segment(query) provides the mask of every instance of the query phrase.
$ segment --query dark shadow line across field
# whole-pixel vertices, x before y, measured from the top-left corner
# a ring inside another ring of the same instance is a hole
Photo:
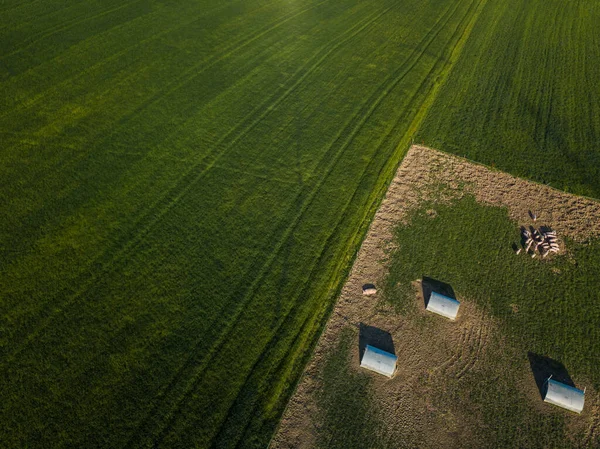
[[[196,385],[200,382],[202,374],[204,370],[214,355],[218,353],[218,349],[222,346],[223,342],[227,340],[226,336],[227,337],[235,325],[240,316],[240,310],[244,310],[242,306],[237,310],[234,318],[235,322],[230,325],[222,336],[217,343],[216,349],[214,345],[208,353],[207,360],[202,361],[204,366],[196,376],[197,379],[193,381],[193,385],[189,388],[187,393],[179,401],[180,404],[186,400],[186,399],[191,393]],[[364,114],[358,114],[356,115],[363,118],[357,128],[354,128],[354,132],[350,133],[349,137],[346,141],[345,145],[342,145],[342,149],[346,147],[352,141],[359,129],[366,121],[370,116],[381,101],[387,94],[399,81],[397,78],[392,81],[394,83],[392,87],[388,86],[384,87],[381,87],[373,93],[371,98],[369,100],[377,93],[383,90],[383,94],[378,97],[372,105],[368,112]],[[317,189],[313,190],[313,193],[309,199],[309,202],[305,204],[301,212],[294,221],[294,224],[298,222],[300,217],[313,199],[314,199],[315,195],[318,190],[318,186]],[[340,152],[334,157],[332,165],[330,163],[330,168],[327,173],[330,173],[332,168],[337,162],[342,152]],[[249,298],[246,293],[246,299],[242,300],[242,305],[248,304],[246,303],[251,300],[251,299],[253,289],[249,290],[251,295]],[[424,54],[429,44],[434,38],[436,36],[433,36],[423,51],[419,53],[418,60]],[[262,281],[262,277],[263,277],[266,270],[262,270],[260,276],[256,280],[258,284]],[[167,426],[167,431],[173,424],[175,420],[175,416],[171,420],[171,422]],[[181,404],[176,413],[175,411],[175,415],[179,414],[181,411]],[[165,435],[166,437],[165,428],[161,433],[163,439]],[[361,180],[362,180],[367,172],[365,168]],[[353,195],[352,198],[353,200],[358,188],[358,184],[357,187]],[[343,132],[338,135],[340,137],[347,134]],[[453,11],[454,12],[458,9],[458,3],[456,7]],[[346,210],[349,203],[351,202],[348,202],[344,210]],[[418,94],[415,94],[412,98],[416,98]],[[322,179],[325,179],[329,176],[325,175]],[[287,228],[290,232],[294,228]],[[400,68],[399,71],[404,67],[404,63]],[[444,22],[444,26],[449,19],[449,18]],[[405,74],[405,73],[400,76],[401,79]],[[415,62],[410,68],[414,67]],[[339,223],[335,228],[339,227]],[[329,237],[333,236],[333,232]],[[276,331],[278,333],[279,326]],[[419,87],[422,88],[423,84]],[[437,34],[435,35],[439,34],[439,29]],[[382,85],[385,85],[385,81]],[[368,104],[368,102],[364,104]],[[268,269],[268,267],[265,268]]]

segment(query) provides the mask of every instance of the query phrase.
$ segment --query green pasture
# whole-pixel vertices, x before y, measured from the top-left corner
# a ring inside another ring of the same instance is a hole
[[[358,334],[355,329],[349,327],[343,330],[336,346],[331,349],[321,368],[320,376],[322,383],[315,396],[315,400],[319,409],[319,413],[315,418],[320,425],[316,440],[318,448],[340,449],[368,447],[374,449],[384,448],[395,449],[407,447],[406,442],[395,440],[386,432],[386,428],[378,412],[376,401],[372,400],[374,390],[371,381],[371,373],[364,370],[358,371],[351,366],[349,361],[351,352],[356,350]]]
[[[478,204],[471,195],[450,204],[425,203],[413,213],[406,225],[401,225],[394,231],[396,247],[390,255],[390,272],[383,285],[384,301],[395,306],[398,319],[412,322],[430,344],[446,345],[440,338],[438,320],[446,319],[417,311],[417,294],[412,282],[426,276],[450,285],[459,299],[474,302],[498,324],[486,341],[486,351],[477,354],[477,364],[460,376],[420,377],[416,385],[427,394],[437,414],[443,413],[466,422],[467,435],[454,433],[450,425],[445,431],[454,447],[478,449],[525,448],[597,448],[600,440],[586,434],[594,409],[590,397],[581,416],[544,403],[537,391],[524,391],[535,383],[529,360],[532,353],[562,363],[572,381],[580,388],[599,387],[600,313],[597,305],[600,283],[597,274],[600,270],[600,241],[596,239],[584,244],[567,241],[568,254],[548,259],[532,258],[524,254],[516,255],[511,246],[520,240],[519,225],[509,218],[506,209]],[[447,447],[430,446],[428,412],[424,410],[415,418],[414,427],[394,429],[385,423],[395,419],[381,412],[373,379],[377,375],[351,365],[350,351],[356,351],[359,337],[356,328],[348,326],[323,362],[319,374],[321,382],[313,397],[318,407],[317,445],[321,448],[363,447],[384,448]]]
[[[0,2],[0,354],[0,447],[265,447],[321,329],[366,228],[411,138],[463,47],[485,3],[478,0],[379,0],[162,0],[82,0],[76,1],[4,0]]]
[[[579,194],[600,198],[600,60],[600,2],[587,0],[565,2],[557,0],[489,0],[481,13],[460,58],[438,95],[415,139],[435,148],[461,155],[515,174]]]
[[[597,305],[600,286],[600,241],[596,239],[584,244],[566,240],[567,254],[546,259],[532,258],[524,254],[516,255],[511,246],[520,242],[520,225],[511,221],[505,209],[478,204],[473,197],[467,196],[451,205],[425,205],[414,213],[409,225],[398,227],[394,235],[398,246],[391,257],[390,273],[386,281],[386,299],[396,306],[398,313],[416,320],[423,320],[415,312],[415,291],[410,282],[425,276],[450,284],[457,296],[474,302],[499,322],[501,335],[508,339],[502,346],[512,355],[500,361],[488,357],[481,367],[459,380],[449,380],[444,396],[474,418],[474,440],[464,447],[526,448],[577,447],[585,439],[579,435],[572,442],[564,418],[570,413],[550,406],[543,414],[530,404],[531,396],[522,391],[523,366],[528,366],[529,353],[542,355],[562,364],[577,387],[593,386],[597,391],[600,386],[600,373],[598,369],[600,344],[600,310]],[[438,213],[433,219],[426,211],[432,208]],[[588,441],[589,447],[595,447],[600,441]],[[500,344],[493,339],[488,345]]]

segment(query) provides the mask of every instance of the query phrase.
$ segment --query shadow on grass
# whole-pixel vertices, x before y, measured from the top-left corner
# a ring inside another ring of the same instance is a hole
[[[392,337],[390,333],[376,327],[367,325],[363,323],[359,323],[359,359],[361,362],[366,346],[369,345],[385,351],[395,355],[395,349]]]
[[[542,399],[545,397],[545,388],[547,379],[551,376],[555,380],[570,386],[575,387],[575,385],[570,376],[567,370],[563,364],[551,358],[530,352],[528,352],[528,356],[531,369],[533,375],[539,392]]]
[[[316,444],[310,447],[333,449],[366,448],[373,449],[395,449],[399,448],[398,442],[392,435],[388,435],[385,427],[382,422],[378,405],[374,400],[375,395],[373,389],[371,376],[362,370],[352,367],[350,353],[354,347],[356,336],[355,331],[348,328],[342,330],[337,344],[326,357],[321,372],[322,385],[314,391],[318,412],[313,418],[316,430]],[[359,329],[364,329],[375,332],[374,327],[361,325]]]
[[[432,291],[433,292],[449,297],[453,299],[456,299],[455,293],[451,285],[441,281],[425,276],[423,276],[421,284],[424,303],[425,307],[427,307]]]

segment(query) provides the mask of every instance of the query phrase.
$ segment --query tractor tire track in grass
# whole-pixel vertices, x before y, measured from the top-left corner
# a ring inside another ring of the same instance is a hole
[[[175,88],[166,93],[162,91],[152,96],[143,103],[132,110],[126,116],[120,120],[120,125],[104,139],[100,140],[96,147],[100,148],[120,130],[126,127],[129,121],[143,110],[157,103],[187,83],[219,62],[213,57],[211,63],[203,68],[197,73]],[[284,20],[279,20],[251,35],[241,39],[228,46],[227,49],[229,55],[241,50],[259,37],[264,35],[280,26],[286,21],[309,10],[311,8],[305,8],[297,13],[291,13],[285,16]],[[56,167],[65,170],[73,167],[82,156],[74,153],[74,158],[70,161],[59,160]],[[177,128],[162,136],[160,142],[168,141],[172,135],[179,131],[179,126]],[[150,208],[150,214],[154,212],[154,206],[161,201],[160,197]],[[246,117],[251,117],[261,110],[260,106]],[[197,65],[182,74],[183,77],[199,66]],[[187,122],[194,119],[193,117],[186,120],[181,126],[185,126]],[[217,59],[221,60],[225,59],[225,55],[221,54]],[[210,60],[210,58],[200,63],[202,64]],[[50,176],[53,170],[49,170],[48,176]],[[177,82],[180,78],[176,78],[173,82]],[[13,148],[19,148],[17,143]],[[103,130],[99,130],[98,133],[102,134]],[[195,168],[201,161],[197,165],[191,164]],[[59,219],[58,215],[52,215]],[[267,52],[264,49],[262,53]],[[230,134],[226,134],[227,138]],[[320,2],[319,5],[325,2]]]
[[[115,261],[123,261],[128,253],[134,250],[137,246],[166,213],[199,181],[203,178],[210,169],[217,163],[221,156],[269,114],[307,78],[334,50],[366,28],[389,10],[390,8],[372,15],[365,20],[343,34],[343,41],[336,42],[331,48],[325,47],[325,54],[318,53],[294,74],[301,76],[289,87],[285,86],[276,92],[273,96],[268,98],[257,108],[249,114],[214,145],[214,150],[218,149],[222,143],[227,142],[236,131],[244,126],[240,133],[231,140],[210,164],[198,173],[194,174],[196,169],[210,154],[191,166],[177,181],[173,188],[149,207],[148,212],[142,219],[136,223],[135,228],[141,227],[137,234],[132,238],[123,243],[122,248],[112,255],[107,251],[108,259],[104,261],[98,261],[104,268],[86,282],[57,310],[56,303],[50,301],[54,306],[55,313],[49,313],[43,320],[43,324],[36,325],[36,330],[25,338],[25,342],[15,345],[14,350],[8,357],[12,359],[36,338],[39,332],[49,325],[55,317],[93,286],[97,281],[116,269]],[[186,179],[191,175],[195,176],[190,180]],[[264,111],[256,117],[259,110]],[[315,61],[314,60],[318,55],[322,56]],[[308,65],[308,70],[304,70]],[[284,89],[283,93],[279,92]]]
[[[385,14],[390,8],[388,8],[382,12],[374,14],[365,21],[357,25],[356,29],[347,30],[350,34],[341,41],[339,41],[320,58],[304,73],[300,79],[285,92],[286,97],[299,85],[336,49],[365,29],[379,18]],[[293,221],[294,225],[288,228],[274,250],[261,269],[259,276],[255,279],[250,288],[251,295],[246,294],[245,297],[252,299],[256,289],[268,271],[271,265],[278,255],[281,248],[290,235],[293,228],[299,221],[304,211],[311,203],[305,202],[300,213],[298,213]],[[199,173],[196,181],[215,166],[221,155],[244,135],[247,131],[255,126],[269,114],[273,111],[277,104],[281,103],[284,98],[279,97],[271,105],[266,107],[261,115],[254,120],[246,130],[232,141],[228,145],[223,152],[219,153],[213,161]],[[320,182],[315,188],[310,196],[312,200],[318,191],[323,182]],[[298,201],[301,199],[302,193],[300,193],[292,204],[291,209],[295,209]],[[242,305],[236,307],[237,312],[242,311],[247,300],[241,300]],[[315,169],[327,158],[328,151],[315,166]],[[340,153],[338,151],[338,157],[330,164],[330,168],[334,166],[339,160]],[[156,410],[163,409],[166,407],[156,405]],[[339,139],[343,132],[341,132],[335,140]],[[253,112],[247,117],[254,117]],[[210,354],[215,354],[214,347]],[[172,388],[172,384],[168,385],[167,389]],[[179,373],[174,377],[178,378],[181,374]],[[323,180],[327,179],[327,175],[321,179]],[[220,338],[219,341],[223,341],[226,339]],[[186,369],[185,365],[180,371]],[[246,282],[240,282],[242,286]],[[192,356],[194,351],[190,355],[190,361]],[[345,149],[346,145],[340,149]]]
[[[430,43],[439,33],[439,28],[433,36],[429,32],[419,46],[423,50],[413,52],[406,63],[395,73],[396,77],[383,84],[372,96],[366,104],[372,105],[366,111],[362,111],[354,116],[361,117],[358,124],[353,124],[352,132],[345,129],[339,134],[338,139],[347,134],[348,137],[334,156],[330,158],[331,162],[328,167],[327,171],[310,195],[296,216],[291,227],[287,229],[279,243],[267,261],[267,265],[263,267],[249,291],[237,307],[234,317],[234,321],[230,323],[213,348],[207,352],[207,356],[201,363],[200,371],[197,376],[201,376],[207,366],[211,364],[212,358],[218,354],[222,345],[227,341],[228,337],[237,323],[243,310],[254,295],[256,288],[260,285],[286,240],[292,233],[296,225],[317,194],[320,187],[327,178],[339,160],[344,151],[350,144],[360,129],[387,95],[399,82],[406,74],[408,70],[403,70],[408,63],[411,69],[426,51]],[[197,378],[178,402],[182,403],[186,401],[194,390],[196,385],[201,379]],[[174,420],[179,412],[176,412],[170,423],[166,426],[167,430],[173,425]],[[447,15],[450,7],[444,16],[445,18],[442,27],[447,23],[451,15]],[[165,436],[165,431],[161,430],[161,435]],[[277,341],[274,336],[270,342]],[[453,14],[458,7],[457,5],[452,12]],[[414,57],[417,61],[411,61]]]
[[[590,423],[587,429],[586,429],[582,447],[587,448],[593,448],[598,447],[598,443],[600,443],[600,405],[595,404],[591,411],[591,415]]]
[[[306,295],[310,289],[312,281],[318,272],[324,257],[328,254],[326,249],[332,244],[332,240],[337,236],[340,226],[347,221],[348,217],[347,215],[349,206],[354,203],[355,197],[363,181],[366,174],[372,171],[372,166],[377,158],[372,158],[369,163],[362,172],[361,179],[356,188],[351,198],[347,203],[336,224],[329,235],[317,261],[313,266],[306,285],[299,296],[301,297]],[[281,322],[275,330],[273,335],[267,344],[261,358],[256,361],[239,391],[244,389],[253,375],[260,371],[261,364],[266,360],[272,360],[272,358],[264,355],[272,350],[282,339],[281,330],[286,330],[288,327],[287,323]],[[403,121],[399,119],[379,146],[379,148],[385,145],[388,138],[394,139],[401,132],[398,128],[402,125]],[[487,339],[487,327],[483,334],[484,338],[482,340],[482,329],[480,326],[476,343],[476,357],[478,356]],[[468,362],[461,369],[457,375],[458,379],[473,368],[477,359]],[[286,321],[294,318],[297,311],[300,307],[299,302],[295,300],[293,308],[283,317]],[[224,420],[219,433],[223,432],[223,426],[236,406],[234,402],[230,407]],[[346,261],[341,257],[334,272],[341,272]],[[360,240],[363,229],[359,226],[352,240]],[[273,374],[269,378],[261,383],[264,385],[269,385],[276,382]],[[386,166],[391,165],[396,168],[397,164],[388,164],[389,162],[380,169],[379,176],[383,176]],[[411,106],[418,97],[421,89],[414,94],[409,103]],[[256,403],[251,412],[245,416],[251,416],[261,404]],[[373,202],[369,207],[365,207],[366,211],[364,215],[368,215],[370,210],[373,210]],[[286,363],[284,358],[275,371],[276,374],[282,365]],[[248,418],[245,430],[241,435],[244,435],[251,422]],[[310,316],[305,318],[302,328],[303,330]],[[379,196],[375,194],[372,197],[374,203]],[[464,328],[463,339],[468,332]],[[166,436],[164,431],[159,442]],[[219,439],[217,435],[212,443]],[[237,397],[247,397],[242,394]],[[364,224],[366,220],[359,220]],[[299,333],[294,342],[298,339]],[[431,79],[430,75],[427,79]],[[470,332],[468,336],[472,336]],[[469,340],[474,340],[470,337]]]
[[[486,347],[489,334],[489,326],[484,315],[480,311],[475,318],[473,323],[469,323],[469,328],[464,330],[466,336],[456,349],[460,354],[453,364],[446,367],[444,375],[453,375],[455,379],[459,380],[474,369],[476,364],[480,362],[482,350]]]

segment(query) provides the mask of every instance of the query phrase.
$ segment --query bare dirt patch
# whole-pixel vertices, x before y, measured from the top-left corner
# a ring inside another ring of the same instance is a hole
[[[391,334],[399,360],[397,374],[390,380],[374,374],[372,379],[378,408],[389,433],[405,441],[419,442],[419,447],[438,448],[478,447],[472,430],[473,412],[468,415],[453,401],[444,399],[448,390],[490,360],[514,360],[514,350],[506,342],[494,320],[467,298],[459,297],[461,308],[456,322],[426,315],[422,295],[421,280],[414,280],[415,308],[410,318],[400,316],[374,296],[362,296],[362,286],[369,283],[381,284],[387,273],[386,256],[392,248],[392,233],[396,225],[407,221],[410,212],[425,202],[447,202],[471,193],[480,202],[495,206],[506,207],[511,218],[521,226],[545,225],[555,229],[561,239],[565,237],[581,242],[600,235],[600,203],[517,178],[468,161],[464,159],[420,146],[412,146],[400,166],[378,211],[358,254],[353,268],[311,359],[289,404],[271,444],[273,448],[315,448],[319,424],[314,418],[319,414],[313,397],[319,386],[318,374],[328,352],[334,348],[343,329],[351,327],[358,333],[361,323],[378,328]],[[600,431],[600,407],[597,393],[588,389],[586,396],[591,401],[580,418],[569,416],[567,424],[575,427],[588,426],[582,432],[588,441],[594,441]],[[537,386],[531,375],[528,362],[525,358],[518,363],[523,372],[522,388],[532,404],[544,413]],[[351,367],[359,370],[359,350],[352,352]],[[435,218],[435,208],[426,212]],[[512,312],[519,313],[516,305]]]

